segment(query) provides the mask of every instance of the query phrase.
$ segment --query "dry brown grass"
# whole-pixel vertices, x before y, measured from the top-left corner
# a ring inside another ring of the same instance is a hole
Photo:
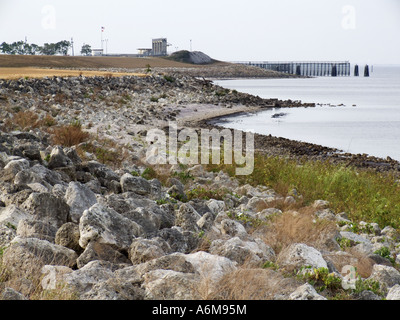
[[[86,70],[75,70],[53,69],[46,69],[26,67],[21,67],[19,68],[0,68],[0,79],[4,79],[8,80],[26,78],[38,78],[58,76],[59,77],[74,77],[83,76],[87,77],[100,76],[108,77],[131,76],[146,76],[145,74],[139,73],[131,73],[96,71]]]
[[[37,113],[29,110],[24,111],[19,111],[13,115],[13,117],[5,120],[2,129],[6,131],[20,130],[21,131],[28,131],[36,128],[40,128],[46,131],[48,128],[57,124],[56,120],[52,116],[47,114],[42,118],[40,119]]]
[[[216,284],[211,284],[209,279],[204,279],[198,287],[197,289],[200,297],[205,300],[272,300],[277,295],[293,292],[298,285],[293,279],[287,279],[275,271],[267,269],[253,268],[247,268],[243,267],[236,270],[236,271],[225,274]]]
[[[132,69],[141,68],[146,69],[148,64],[153,68],[177,67],[200,68],[205,67],[200,65],[198,66],[174,61],[157,57],[138,58],[134,57],[87,57],[77,56],[73,57],[63,56],[43,56],[0,55],[0,68],[27,68],[31,67],[36,68],[53,68],[57,69],[72,68],[90,69],[111,68]],[[227,64],[221,62],[217,64]],[[86,72],[83,69],[82,72]]]
[[[17,272],[4,264],[0,255],[0,298],[6,288],[11,288],[20,293],[29,300],[76,300],[78,296],[74,290],[61,282],[57,283],[56,288],[49,290],[44,290],[41,284],[44,276],[41,272],[41,267],[43,264],[40,255],[33,259],[31,257],[24,264],[25,272],[23,273]]]
[[[356,267],[357,273],[363,278],[368,278],[372,273],[373,265],[376,263],[371,259],[366,256],[366,255],[359,252],[349,247],[346,251],[350,253],[357,261],[354,267]],[[342,267],[343,269],[343,266],[338,266],[337,269],[339,270],[343,270],[338,268]]]
[[[105,138],[101,138],[90,136],[84,141],[82,141],[87,143],[82,144],[77,148],[77,152],[79,156],[82,160],[88,160],[84,152],[88,152],[94,154],[99,162],[110,166],[114,169],[120,168],[124,161],[127,161],[129,158],[129,154],[127,148],[121,145],[110,139]]]
[[[88,132],[83,131],[79,124],[70,124],[72,125],[61,126],[57,127],[52,130],[52,137],[54,145],[60,145],[66,147],[76,146],[77,145],[88,140],[90,136]]]
[[[27,110],[28,111],[20,111],[14,114],[13,118],[10,118],[5,121],[4,127],[8,130],[10,131],[15,130],[28,131],[31,129],[37,128],[38,126],[38,115],[35,113],[31,111]]]
[[[271,224],[264,228],[264,239],[265,243],[272,247],[277,254],[285,248],[294,243],[303,243],[307,245],[312,246],[318,249],[325,249],[329,244],[329,240],[333,238],[336,233],[337,228],[335,223],[331,221],[316,219],[314,213],[315,209],[309,207],[305,207],[295,211],[286,211],[281,215],[276,217],[272,220]]]

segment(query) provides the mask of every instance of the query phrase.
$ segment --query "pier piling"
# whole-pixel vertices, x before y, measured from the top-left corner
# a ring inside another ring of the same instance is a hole
[[[357,65],[355,65],[354,72],[354,76],[357,77],[359,76],[359,66]]]
[[[364,71],[364,77],[369,77],[369,67],[370,66],[366,65]]]
[[[248,62],[233,62],[235,63],[248,65],[270,70],[302,76],[350,76],[350,62],[346,61],[335,61],[317,62],[319,61],[311,62],[252,62],[246,61]]]

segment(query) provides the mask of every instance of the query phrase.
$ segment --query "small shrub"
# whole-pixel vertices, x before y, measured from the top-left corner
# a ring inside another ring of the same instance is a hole
[[[38,127],[38,115],[35,113],[31,111],[27,110],[28,111],[19,111],[14,115],[12,119],[7,119],[5,122],[5,127],[10,130],[15,130],[28,131],[30,130]]]
[[[364,291],[370,291],[379,296],[384,297],[386,294],[386,289],[382,288],[379,282],[372,279],[364,279],[364,280],[359,276],[357,281],[356,282],[356,288],[354,291],[355,294],[358,294]]]
[[[187,192],[187,196],[188,200],[197,199],[202,199],[207,200],[212,199],[219,200],[223,200],[226,195],[229,191],[226,189],[218,189],[214,190],[202,187],[198,188],[195,188]]]
[[[133,172],[132,170],[130,174],[133,176],[140,176],[140,174],[136,171],[133,170]]]
[[[273,218],[264,231],[264,239],[265,243],[273,248],[276,253],[278,253],[288,246],[294,243],[302,243],[320,249],[327,249],[327,243],[336,235],[336,225],[334,222],[325,220],[316,220],[312,210],[308,208],[305,208],[294,213],[290,212],[286,212]]]
[[[390,248],[384,247],[383,247],[380,249],[375,251],[374,254],[376,254],[382,257],[387,259],[393,264],[395,264],[395,258],[393,258],[389,249]]]
[[[321,292],[327,289],[333,291],[337,290],[342,289],[342,279],[333,273],[330,273],[327,268],[304,268],[299,272],[297,277],[301,280],[305,281],[309,283]]]
[[[39,126],[42,127],[51,127],[56,125],[57,123],[57,122],[51,115],[47,114],[46,115],[46,116],[38,122]]]
[[[141,175],[143,178],[147,180],[151,180],[157,177],[157,173],[156,172],[153,168],[149,167],[147,167],[143,172]]]
[[[168,82],[171,82],[172,83],[176,81],[174,77],[168,75],[164,75],[164,79]]]
[[[52,133],[53,135],[53,143],[59,145],[66,146],[64,147],[69,147],[77,145],[88,140],[90,135],[82,130],[80,123],[75,122],[68,125],[55,128]]]
[[[183,184],[185,184],[191,180],[195,179],[194,178],[190,173],[183,171],[179,172],[175,172],[174,171],[173,176],[178,178]]]

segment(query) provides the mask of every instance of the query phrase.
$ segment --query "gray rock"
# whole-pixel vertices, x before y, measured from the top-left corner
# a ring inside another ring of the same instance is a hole
[[[73,165],[78,165],[82,163],[82,161],[79,156],[76,150],[76,147],[66,147],[68,148],[64,148],[63,151],[66,157],[68,157],[70,161],[71,160]]]
[[[10,160],[4,168],[5,174],[10,174],[15,176],[17,173],[30,167],[30,164],[28,160],[24,159],[19,159],[15,160]]]
[[[198,284],[200,280],[200,276],[196,274],[178,272],[170,270],[154,270],[146,273],[144,277],[143,288],[145,288],[145,299],[150,300],[195,300],[199,299],[199,295],[197,293]]]
[[[163,198],[162,186],[161,182],[157,179],[153,179],[148,181],[150,183],[151,187],[151,194],[152,198],[158,200]]]
[[[367,245],[371,245],[371,241],[365,237],[354,233],[352,232],[341,231],[340,234],[342,237],[350,240],[354,243],[363,243]]]
[[[28,300],[25,296],[13,289],[8,287],[6,287],[2,292],[0,296],[0,300],[7,301],[15,301]]]
[[[161,238],[149,239],[138,238],[133,240],[129,250],[129,257],[130,261],[134,264],[138,264],[152,260],[166,255],[167,254],[171,253],[171,249],[169,245]]]
[[[45,223],[50,223],[58,228],[65,223],[70,222],[70,209],[68,205],[63,200],[58,198],[51,194],[47,193],[32,193],[24,203],[23,202],[22,208],[34,216],[35,218],[40,220]]]
[[[242,224],[237,221],[236,221],[229,219],[225,219],[221,221],[221,232],[228,235],[232,237],[246,238],[248,236],[247,232]]]
[[[211,229],[213,226],[214,218],[215,218],[213,214],[211,212],[207,212],[196,222],[198,227],[203,230],[207,231]]]
[[[201,217],[197,211],[189,204],[185,203],[180,206],[180,207],[176,215],[176,217],[175,224],[185,230],[197,232],[199,231],[199,227],[197,226],[197,222]]]
[[[375,264],[373,267],[371,275],[368,279],[371,279],[379,282],[386,286],[388,288],[394,287],[395,285],[400,284],[400,272],[394,268],[389,266]]]
[[[382,300],[382,297],[379,296],[372,292],[373,291],[367,290],[365,290],[363,291],[357,295],[357,299],[360,300],[365,300],[369,301],[376,300]]]
[[[110,279],[115,279],[114,274],[113,266],[110,262],[98,261],[97,260],[88,263],[82,268],[72,272],[67,272],[60,277],[59,283],[67,284],[74,292],[78,293],[79,297],[90,291],[95,285]]]
[[[248,202],[246,205],[246,209],[251,211],[254,212],[258,212],[266,208],[267,208],[267,203],[264,199],[257,197],[252,197]]]
[[[289,300],[327,300],[326,298],[318,294],[314,288],[314,287],[307,283],[299,287],[289,296]]]
[[[3,262],[7,267],[10,270],[23,276],[28,276],[35,273],[35,270],[39,271],[44,265],[58,265],[72,267],[76,264],[77,255],[73,250],[57,245],[51,243],[47,241],[34,238],[23,238],[15,237],[11,244],[5,251],[3,257]]]
[[[328,268],[327,262],[324,259],[319,251],[312,247],[308,246],[304,244],[295,243],[284,249],[278,254],[277,261],[278,265],[283,266],[294,268],[298,269],[305,266],[309,266],[315,268]]]
[[[396,241],[400,240],[400,234],[397,230],[390,226],[386,226],[385,228],[381,230],[381,234],[385,236],[389,237]]]
[[[150,195],[152,191],[152,188],[150,183],[145,179],[141,177],[135,177],[128,173],[125,173],[121,178],[120,182],[122,190],[122,192],[133,192],[140,195]]]
[[[15,205],[16,206],[20,209],[24,209],[22,207],[23,201],[24,203],[33,192],[30,188],[28,190],[24,187],[21,188],[14,185],[12,190],[5,190],[5,192],[4,193],[0,193],[0,198],[3,204],[2,207],[7,207]]]
[[[74,271],[70,268],[65,266],[63,266],[44,265],[41,270],[42,277],[41,284],[43,290],[53,290],[60,287],[60,285],[65,286],[64,277],[65,275],[73,272]]]
[[[211,212],[212,213],[216,216],[218,213],[224,211],[226,207],[225,204],[225,202],[220,200],[219,200],[212,199],[208,200],[206,204]]]
[[[83,251],[79,244],[80,234],[79,225],[78,225],[74,223],[71,222],[64,224],[56,231],[55,238],[55,243],[70,249],[73,250],[79,254]]]
[[[13,226],[8,225],[0,224],[0,248],[2,248],[4,249],[8,247],[12,241],[16,236],[16,228]]]
[[[145,295],[145,291],[138,286],[132,285],[131,283],[127,283],[122,279],[107,279],[109,280],[99,282],[93,285],[91,289],[79,296],[81,300],[110,301],[133,301],[143,300]]]
[[[21,220],[27,219],[31,219],[32,217],[30,214],[22,210],[15,205],[11,205],[4,208],[0,208],[0,224],[7,224],[15,227],[15,230],[17,228],[18,224]]]
[[[21,184],[25,184],[26,185],[34,183],[39,183],[48,188],[49,190],[53,186],[57,184],[63,184],[61,176],[58,172],[52,171],[41,165],[39,163],[28,169],[25,169],[21,171],[15,176],[14,183],[18,185]]]
[[[101,261],[106,261],[115,264],[130,264],[129,259],[124,255],[110,246],[106,244],[95,242],[89,242],[83,253],[81,254],[77,260],[77,264],[78,268],[81,268],[88,264],[89,262],[98,260]]]
[[[62,184],[57,184],[52,187],[51,192],[53,195],[61,199],[64,199],[67,188],[67,186]]]
[[[17,229],[17,235],[22,238],[36,238],[42,240],[46,240],[50,242],[54,243],[57,230],[57,228],[51,224],[47,223],[44,223],[39,220],[34,220],[24,219],[19,222]]]
[[[398,284],[397,284],[390,288],[390,289],[386,297],[386,300],[400,300],[400,285]]]
[[[123,214],[126,217],[140,225],[143,229],[143,231],[147,234],[155,234],[160,228],[161,224],[161,220],[159,215],[153,213],[152,211],[141,207]]]
[[[157,235],[168,243],[172,251],[182,253],[187,253],[194,249],[197,243],[192,238],[192,233],[182,232],[181,228],[174,227],[172,228],[165,228],[159,231]]]
[[[196,272],[200,275],[202,279],[207,279],[210,285],[216,284],[225,274],[230,273],[236,270],[236,263],[232,261],[227,258],[216,255],[211,254],[203,251],[198,252],[185,255],[185,260],[192,264]]]
[[[246,265],[259,266],[268,261],[275,261],[275,254],[273,250],[260,240],[252,241],[244,241],[237,237],[235,237],[228,240],[221,240],[223,239],[214,240],[211,244],[209,251],[211,254],[218,255],[225,257],[231,260],[236,262],[241,265],[246,264]]]
[[[80,232],[80,238],[79,243],[82,248],[86,248],[89,242],[92,241],[110,245],[117,250],[128,250],[134,238],[141,236],[144,234],[143,228],[135,222],[121,215],[112,209],[100,204],[96,204],[84,212],[80,220],[79,226]]]
[[[80,218],[84,211],[88,209],[98,202],[95,194],[87,187],[78,182],[70,182],[65,194],[65,199],[66,203],[70,206],[70,212],[72,221],[78,223]]]
[[[324,209],[328,209],[330,204],[328,201],[324,200],[315,200],[312,206],[317,209],[323,210]]]
[[[115,273],[120,275],[125,269],[125,272],[130,270],[140,277],[142,277],[147,273],[151,271],[162,269],[163,270],[170,270],[178,272],[187,273],[194,273],[195,269],[193,265],[186,259],[187,256],[181,253],[173,253],[168,255],[167,255],[154,259],[147,261],[147,262],[136,265],[131,270],[129,267],[119,271]]]
[[[58,146],[53,148],[50,155],[50,161],[49,159],[48,165],[49,169],[52,169],[66,167],[71,166],[74,164],[72,162],[65,154],[62,147]]]
[[[315,212],[315,214],[319,219],[332,221],[336,221],[336,216],[332,210],[328,209],[323,209]]]

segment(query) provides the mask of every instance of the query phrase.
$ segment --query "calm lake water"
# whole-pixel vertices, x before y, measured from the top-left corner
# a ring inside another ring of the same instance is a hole
[[[224,87],[266,98],[290,99],[321,104],[314,108],[306,108],[278,109],[263,111],[256,114],[248,114],[224,118],[220,125],[225,127],[247,131],[252,130],[257,133],[282,137],[294,140],[303,141],[340,149],[344,152],[367,154],[384,158],[388,156],[400,161],[400,66],[374,66],[370,77],[321,77],[309,79],[268,79],[246,80],[228,80],[214,81],[214,83]],[[272,118],[276,113],[285,113],[282,117]]]

